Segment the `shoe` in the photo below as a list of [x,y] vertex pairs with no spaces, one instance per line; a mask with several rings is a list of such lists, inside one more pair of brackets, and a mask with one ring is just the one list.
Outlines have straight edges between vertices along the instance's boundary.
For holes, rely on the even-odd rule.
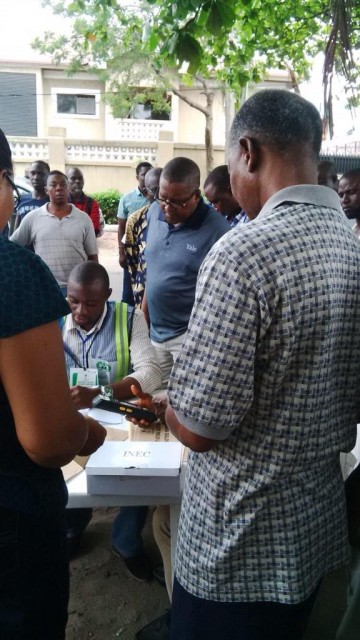
[[113,553],[123,560],[124,563],[129,574],[136,580],[141,582],[145,582],[151,580],[152,576],[152,569],[149,557],[143,552],[135,556],[131,557],[124,557],[113,545],[112,549]]
[[75,533],[71,531],[67,531],[67,542],[68,558],[71,559],[79,552],[81,545],[82,540],[83,532],[77,532]]
[[170,630],[171,612],[169,608],[162,616],[157,618],[137,632],[136,637],[135,635],[136,640],[169,640],[170,636]]
[[155,580],[163,586],[166,586],[164,567],[163,565],[159,565],[153,569],[153,576]]

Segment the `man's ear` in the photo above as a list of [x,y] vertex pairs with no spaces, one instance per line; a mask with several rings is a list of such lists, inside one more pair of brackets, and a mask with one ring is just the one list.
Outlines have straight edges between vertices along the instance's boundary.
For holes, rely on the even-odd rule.
[[249,173],[253,173],[256,169],[258,165],[259,161],[259,148],[255,140],[249,137],[245,136],[240,138],[239,143],[241,152],[243,156],[248,169]]
[[112,288],[109,288],[108,291],[107,300],[108,300],[112,293]]

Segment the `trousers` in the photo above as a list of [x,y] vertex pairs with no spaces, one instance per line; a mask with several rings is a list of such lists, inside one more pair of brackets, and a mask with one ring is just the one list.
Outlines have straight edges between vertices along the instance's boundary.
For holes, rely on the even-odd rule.
[[55,520],[0,507],[0,637],[9,640],[64,640],[67,620],[67,610],[69,595],[69,570],[66,537],[65,512],[63,521]]

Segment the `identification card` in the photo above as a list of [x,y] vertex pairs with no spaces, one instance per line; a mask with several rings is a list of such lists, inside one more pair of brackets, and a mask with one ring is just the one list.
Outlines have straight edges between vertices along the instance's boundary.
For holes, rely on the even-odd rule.
[[84,369],[82,368],[70,367],[70,386],[72,387],[78,385],[91,388],[94,387],[99,386],[98,370],[93,368]]

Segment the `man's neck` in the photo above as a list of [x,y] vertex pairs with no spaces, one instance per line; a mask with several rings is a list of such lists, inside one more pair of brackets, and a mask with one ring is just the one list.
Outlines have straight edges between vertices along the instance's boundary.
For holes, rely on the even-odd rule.
[[32,194],[32,198],[38,200],[45,200],[47,197],[47,193],[46,195],[45,191],[39,191],[33,190]]
[[74,203],[81,202],[82,202],[85,196],[84,192],[83,191],[77,194],[70,194],[71,201]]
[[62,204],[56,204],[50,201],[48,205],[47,206],[48,212],[57,217],[60,218],[67,217],[65,216],[69,215],[72,209],[72,206],[66,202]]

